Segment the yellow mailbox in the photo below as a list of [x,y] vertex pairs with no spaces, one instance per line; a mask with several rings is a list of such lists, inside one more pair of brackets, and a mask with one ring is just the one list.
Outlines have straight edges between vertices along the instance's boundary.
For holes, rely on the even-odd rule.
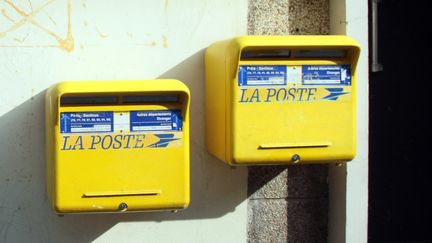
[[47,183],[51,204],[56,212],[61,214],[68,213],[136,211],[184,209],[188,206],[190,197],[189,160],[189,104],[190,96],[188,88],[178,80],[149,80],[147,81],[104,81],[64,82],[51,87],[46,94],[46,137]]
[[356,148],[356,82],[355,78],[356,66],[360,50],[359,45],[351,38],[344,36],[245,36],[214,43],[207,48],[205,56],[206,81],[205,86],[206,103],[205,108],[206,136],[206,146],[208,151],[221,160],[231,165],[284,164],[297,163],[327,163],[348,161],[354,159]]

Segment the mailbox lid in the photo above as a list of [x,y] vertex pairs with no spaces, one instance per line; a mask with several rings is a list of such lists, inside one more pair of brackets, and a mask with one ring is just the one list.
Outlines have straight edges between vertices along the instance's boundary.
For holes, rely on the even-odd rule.
[[273,50],[282,48],[286,47],[291,48],[301,47],[314,48],[342,48],[344,49],[351,48],[355,49],[359,51],[360,47],[358,43],[353,39],[347,36],[341,35],[288,35],[286,36],[242,36],[236,37],[230,40],[230,44],[227,45],[230,54],[240,59],[240,55],[239,51],[249,47]]
[[116,94],[125,93],[136,93],[168,92],[172,91],[185,93],[190,98],[190,94],[189,90],[185,84],[178,80],[170,79],[161,79],[159,80],[128,80],[120,81],[116,80],[110,81],[64,81],[57,84],[50,88],[49,96],[53,99],[57,99],[64,94],[103,94],[118,93]]

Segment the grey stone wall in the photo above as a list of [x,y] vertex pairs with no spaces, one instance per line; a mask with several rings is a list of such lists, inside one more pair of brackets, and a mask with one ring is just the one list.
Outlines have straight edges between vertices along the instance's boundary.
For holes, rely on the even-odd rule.
[[[248,186],[248,242],[327,242],[328,198],[328,165],[293,165],[291,166],[261,166],[249,167]],[[248,25],[248,35],[325,34],[329,34],[329,0],[249,0]]]

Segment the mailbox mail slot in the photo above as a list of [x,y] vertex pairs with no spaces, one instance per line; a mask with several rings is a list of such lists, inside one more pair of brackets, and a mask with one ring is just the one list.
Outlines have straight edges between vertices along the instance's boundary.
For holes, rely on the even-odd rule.
[[46,94],[46,136],[47,184],[51,203],[55,211],[60,214],[69,213],[165,210],[185,209],[189,203],[189,96],[189,89],[178,80],[150,80],[148,81],[118,81],[64,82],[51,87]]
[[347,36],[245,36],[215,43],[207,48],[205,56],[206,80],[205,92],[206,96],[205,114],[206,128],[206,147],[209,152],[224,162],[233,165],[282,164],[297,163],[327,163],[348,161],[354,159],[356,148],[356,103],[356,65],[360,50],[358,44]]

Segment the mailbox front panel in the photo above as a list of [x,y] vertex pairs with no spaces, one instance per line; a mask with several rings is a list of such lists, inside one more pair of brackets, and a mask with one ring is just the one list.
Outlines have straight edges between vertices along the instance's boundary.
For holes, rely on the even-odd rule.
[[53,168],[50,181],[53,206],[58,213],[138,211],[159,210],[172,210],[185,208],[189,202],[189,162],[188,93],[179,91],[161,92],[148,92],[144,90],[140,93],[80,94],[64,94],[58,97],[58,112],[52,128],[54,141],[53,149],[54,159],[50,164]]
[[344,161],[352,159],[354,155],[355,124],[354,101],[355,92],[352,88],[351,66],[347,63],[326,61],[311,61],[307,62],[303,61],[240,61],[238,74],[233,83],[234,96],[232,102],[235,111],[232,115],[233,129],[232,137],[233,149],[233,159],[235,163],[242,164],[259,163],[257,164],[287,163],[291,162],[294,155],[300,156],[300,162],[305,161],[309,163],[331,161]]

